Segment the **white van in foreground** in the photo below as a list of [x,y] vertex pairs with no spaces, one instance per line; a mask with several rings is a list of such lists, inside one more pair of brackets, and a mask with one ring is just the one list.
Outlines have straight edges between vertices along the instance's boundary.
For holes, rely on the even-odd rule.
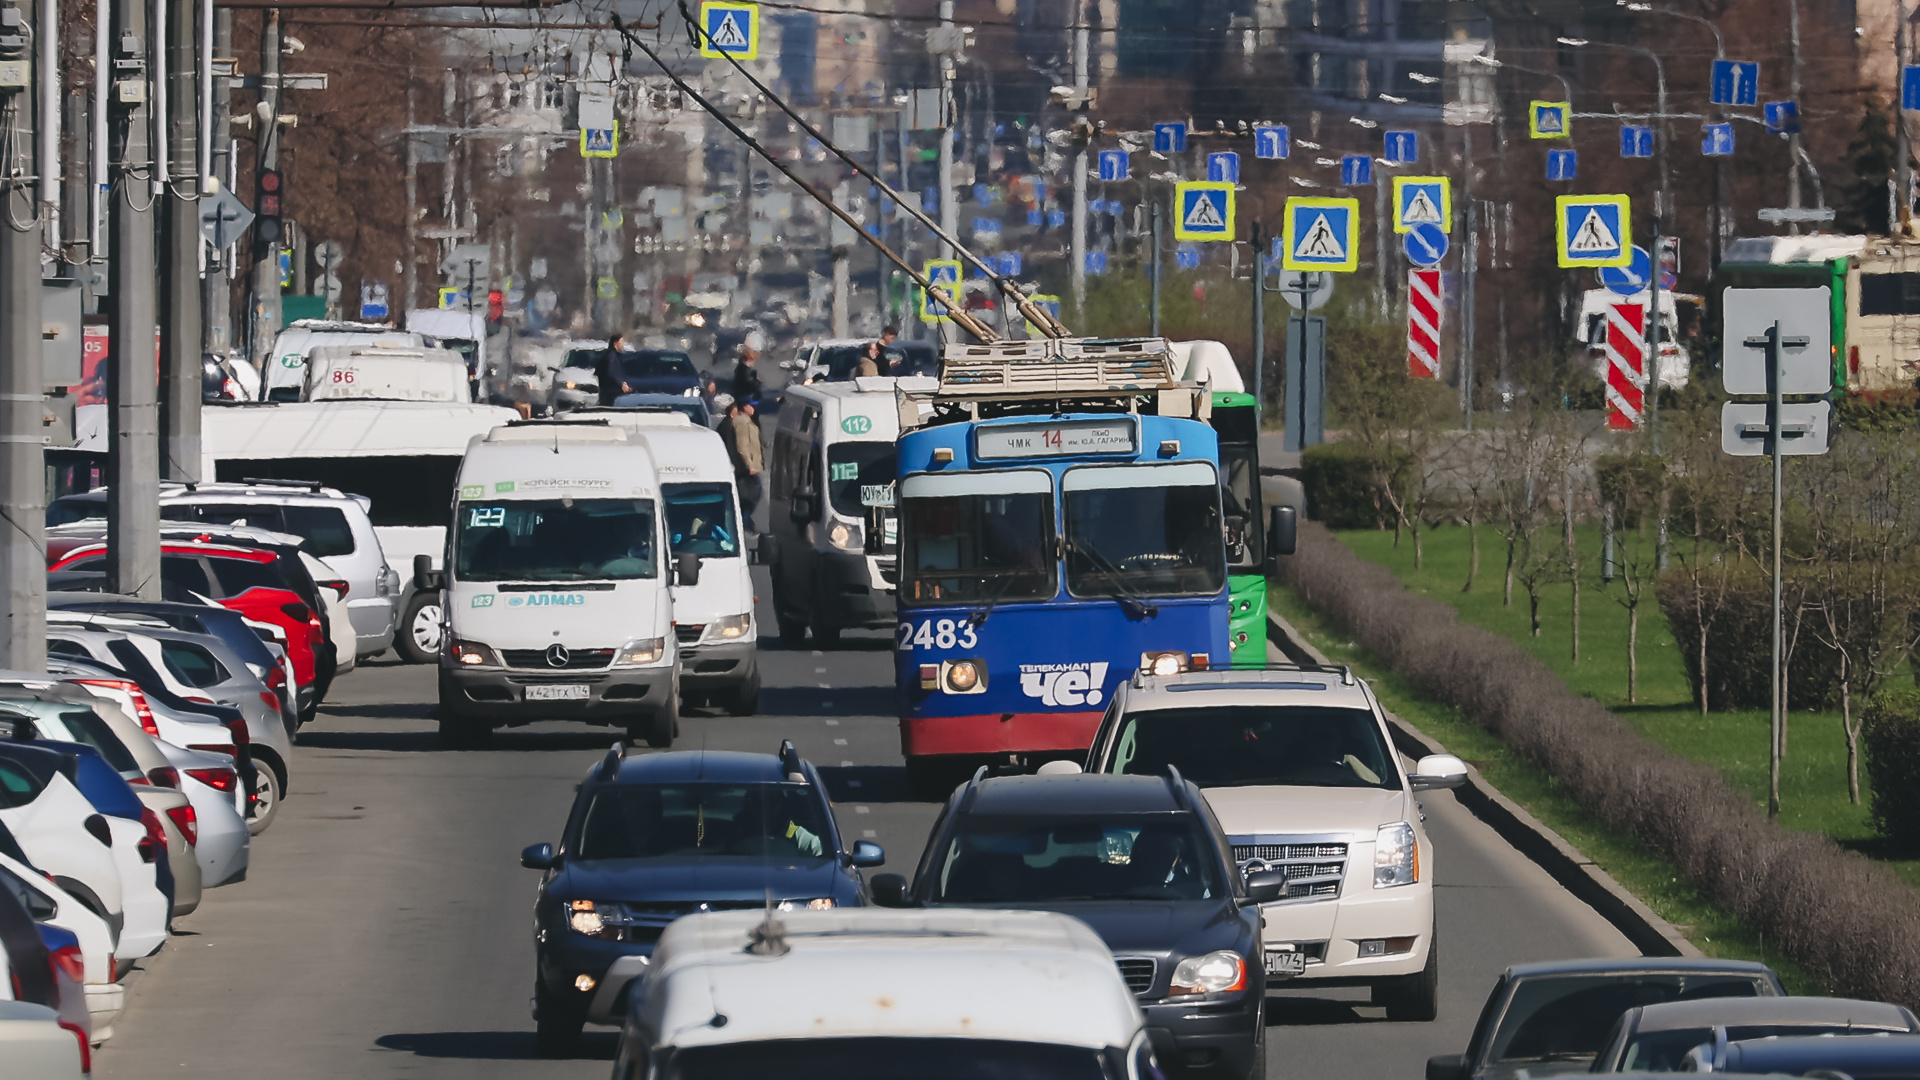
[[916,911],[851,908],[765,913],[749,910],[686,915],[665,930],[633,998],[619,1043],[612,1080],[678,1077],[687,1080],[763,1076],[915,1076],[934,1060],[952,1065],[944,1076],[1159,1077],[1141,1012],[1102,940],[1082,922],[1059,913],[961,909]]
[[419,564],[415,578],[441,586],[445,600],[447,645],[440,654],[439,719],[441,739],[453,745],[481,741],[497,726],[564,718],[624,726],[631,738],[659,748],[670,745],[678,724],[677,647],[672,622],[671,584],[698,585],[699,559],[688,554],[671,566],[655,459],[645,443],[624,429],[601,422],[526,422],[499,427],[472,442],[460,469],[445,571],[439,576]]
[[673,586],[673,623],[680,649],[680,686],[686,698],[711,702],[740,717],[757,712],[761,683],[757,662],[757,629],[754,613],[754,589],[749,566],[749,537],[743,529],[732,464],[720,434],[691,422],[684,413],[665,408],[595,410],[584,414],[630,430],[651,448],[661,484],[670,546],[674,557],[692,555],[701,561],[698,583]]

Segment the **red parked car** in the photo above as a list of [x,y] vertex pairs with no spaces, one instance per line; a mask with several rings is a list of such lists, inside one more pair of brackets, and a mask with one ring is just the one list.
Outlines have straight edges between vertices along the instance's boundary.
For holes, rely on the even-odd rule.
[[[275,564],[279,556],[273,551],[205,543],[162,543],[161,573],[163,581],[205,596],[249,618],[278,625],[286,632],[289,652],[304,707],[313,691],[316,674],[316,648],[327,641],[320,615],[290,587]],[[105,569],[106,545],[97,542],[73,547],[51,564],[49,571],[101,571]]]

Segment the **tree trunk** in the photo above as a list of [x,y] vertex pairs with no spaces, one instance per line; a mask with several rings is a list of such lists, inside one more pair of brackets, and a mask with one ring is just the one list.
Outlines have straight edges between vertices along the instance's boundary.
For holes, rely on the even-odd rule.
[[1580,617],[1580,591],[1579,566],[1574,530],[1572,481],[1570,472],[1564,484],[1563,515],[1563,539],[1568,568],[1571,599],[1571,663],[1576,667],[1579,661]]
[[1859,805],[1861,801],[1858,768],[1858,731],[1853,722],[1851,714],[1850,672],[1846,654],[1841,652],[1841,678],[1840,682],[1842,718],[1847,750],[1847,772],[1849,796],[1852,804]]
[[1469,503],[1468,523],[1470,544],[1470,558],[1469,571],[1462,592],[1470,592],[1474,584],[1479,570],[1480,554],[1477,531],[1477,500]]
[[1698,657],[1700,674],[1699,691],[1700,714],[1704,717],[1708,714],[1709,707],[1708,682],[1708,630],[1705,622],[1703,618],[1698,622],[1699,630]]
[[1414,559],[1414,568],[1416,572],[1422,570],[1424,565],[1423,532],[1421,518],[1416,514],[1409,518],[1409,528],[1413,545]]
[[1638,600],[1636,599],[1628,603],[1629,622],[1627,668],[1627,699],[1630,704],[1637,701],[1637,614]]
[[1540,638],[1542,630],[1539,613],[1541,596],[1538,588],[1529,584],[1528,591],[1530,606],[1530,619],[1531,637]]
[[1503,607],[1508,608],[1512,607],[1512,597],[1514,582],[1514,569],[1516,549],[1516,542],[1512,537],[1508,537],[1506,547],[1506,557],[1503,592]]

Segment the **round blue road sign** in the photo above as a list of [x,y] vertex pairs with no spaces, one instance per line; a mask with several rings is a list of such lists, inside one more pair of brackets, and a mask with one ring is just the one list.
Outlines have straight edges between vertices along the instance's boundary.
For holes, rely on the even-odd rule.
[[1633,246],[1630,263],[1626,266],[1601,268],[1596,272],[1601,285],[1617,294],[1630,296],[1646,289],[1652,277],[1652,264],[1649,252],[1638,246]]
[[1403,249],[1412,263],[1419,267],[1430,267],[1439,264],[1449,249],[1448,235],[1438,225],[1430,223],[1418,223],[1403,235]]

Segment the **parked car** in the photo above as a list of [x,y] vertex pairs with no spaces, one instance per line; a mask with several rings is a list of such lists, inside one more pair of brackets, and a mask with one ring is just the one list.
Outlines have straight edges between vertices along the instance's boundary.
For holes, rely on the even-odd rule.
[[1920,1036],[1879,1034],[1827,1034],[1815,1036],[1775,1037],[1730,1041],[1721,1036],[1692,1050],[1681,1071],[1821,1077],[1826,1080],[1844,1076],[1850,1080],[1909,1080],[1920,1073]]
[[1842,998],[1786,996],[1742,999],[1683,1000],[1632,1007],[1619,1016],[1591,1068],[1592,1072],[1683,1071],[1691,1050],[1708,1043],[1782,1037],[1866,1033],[1920,1034],[1920,1021],[1904,1006]]
[[112,1023],[125,1004],[125,988],[120,984],[114,952],[115,944],[112,930],[100,916],[70,896],[29,863],[0,851],[0,892],[10,892],[37,923],[50,923],[73,934],[81,956],[84,998],[89,1018],[89,1034],[97,1041],[111,1037]]
[[1627,1009],[1661,1002],[1715,998],[1776,997],[1785,993],[1777,974],[1763,964],[1733,960],[1648,957],[1624,959],[1585,959],[1516,965],[1506,969],[1488,997],[1465,1052],[1430,1057],[1425,1070],[1426,1080],[1513,1080],[1523,1072],[1530,1077],[1587,1071],[1605,1044],[1610,1027]]
[[628,1011],[628,985],[645,970],[666,925],[688,912],[731,909],[821,910],[866,904],[868,894],[860,870],[884,862],[880,846],[864,840],[844,849],[824,783],[813,766],[785,742],[776,756],[705,750],[629,757],[617,743],[580,785],[560,844],[536,843],[522,851],[522,866],[544,872],[535,900],[536,981],[534,1003],[540,1049],[550,1056],[570,1052],[585,1023],[619,1024]]
[[658,964],[648,969],[621,1031],[613,1078],[800,1076],[819,1077],[931,1076],[1161,1079],[1163,1074],[1143,1016],[1099,937],[1073,918],[1049,912],[961,911],[900,912],[865,909],[780,913],[737,911],[690,915],[674,923],[662,938]]
[[875,902],[888,906],[1047,909],[1076,917],[1101,934],[1144,1012],[1158,1058],[1222,1076],[1264,1076],[1266,1056],[1264,1007],[1267,982],[1260,929],[1261,905],[1277,900],[1286,884],[1280,871],[1258,871],[1246,876],[1227,859],[1226,837],[1199,789],[1172,770],[1168,776],[1051,775],[986,778],[984,768],[950,797],[935,824],[911,888],[900,874],[877,875],[871,885]]
[[62,1023],[58,1011],[31,1002],[6,1000],[0,995],[0,1054],[8,1063],[9,1075],[24,1080],[80,1080],[90,1072],[91,1052],[86,1033],[72,1030]]
[[1383,711],[1366,683],[1343,668],[1286,667],[1272,670],[1221,669],[1157,676],[1140,672],[1116,689],[1088,756],[1087,770],[1096,773],[1164,775],[1172,768],[1200,788],[1228,834],[1234,860],[1245,870],[1281,870],[1288,880],[1285,898],[1261,911],[1268,977],[1298,983],[1362,982],[1394,1021],[1432,1021],[1437,1014],[1439,983],[1433,893],[1435,854],[1414,795],[1421,790],[1456,786],[1465,780],[1466,765],[1451,755],[1426,756],[1409,773],[1395,753]]

